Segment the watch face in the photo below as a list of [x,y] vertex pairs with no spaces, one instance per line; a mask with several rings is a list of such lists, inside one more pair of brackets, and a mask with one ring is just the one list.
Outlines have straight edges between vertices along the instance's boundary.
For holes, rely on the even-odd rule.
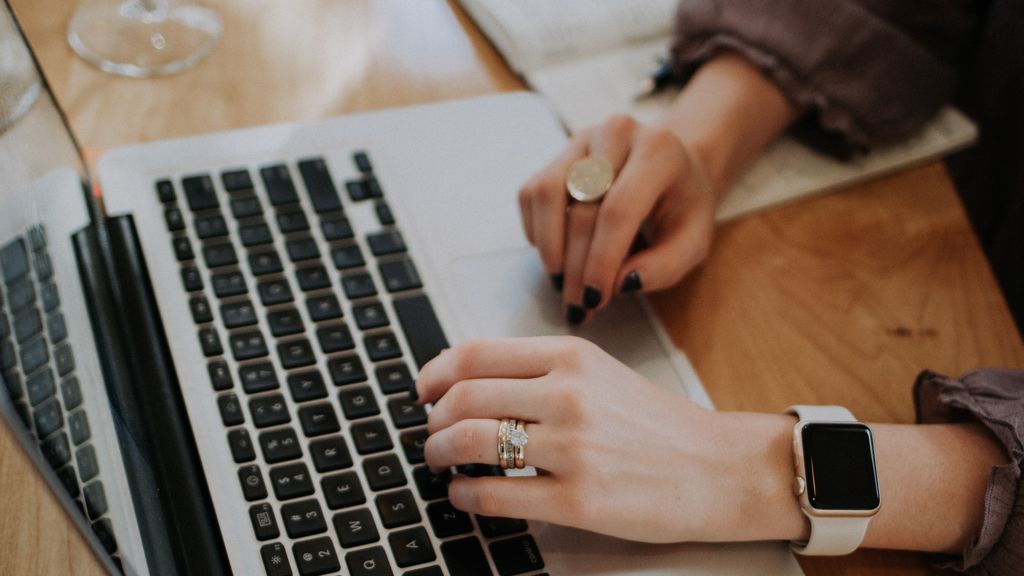
[[809,502],[814,508],[824,510],[872,510],[878,507],[880,502],[871,432],[866,425],[853,423],[847,424],[811,423],[802,427],[802,435],[807,491]]

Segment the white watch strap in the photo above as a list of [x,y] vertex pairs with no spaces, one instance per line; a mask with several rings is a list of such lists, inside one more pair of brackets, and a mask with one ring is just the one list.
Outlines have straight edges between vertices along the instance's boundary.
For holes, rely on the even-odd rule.
[[[863,540],[871,517],[851,517],[815,516],[802,506],[802,511],[809,520],[811,527],[809,538],[806,542],[791,541],[790,545],[794,552],[805,555],[844,555],[855,551]],[[787,408],[786,413],[796,415],[800,421],[849,422],[858,422],[852,413],[845,408],[838,406],[795,405]]]

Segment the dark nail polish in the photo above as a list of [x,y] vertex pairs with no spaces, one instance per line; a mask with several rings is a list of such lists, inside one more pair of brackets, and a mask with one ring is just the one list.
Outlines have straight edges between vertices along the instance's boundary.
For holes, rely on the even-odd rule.
[[550,279],[553,286],[556,291],[562,292],[563,288],[564,280],[564,275],[561,273],[550,275]]
[[588,309],[594,309],[601,303],[602,297],[601,291],[590,286],[587,286],[584,291],[584,306]]
[[642,290],[642,283],[639,275],[636,271],[629,273],[622,283],[620,290],[620,293],[624,294]]
[[573,325],[578,325],[583,322],[586,316],[586,313],[584,309],[578,306],[570,305],[567,309],[566,320]]
[[418,401],[419,397],[415,382],[413,382],[409,388],[409,395],[410,399],[414,402]]

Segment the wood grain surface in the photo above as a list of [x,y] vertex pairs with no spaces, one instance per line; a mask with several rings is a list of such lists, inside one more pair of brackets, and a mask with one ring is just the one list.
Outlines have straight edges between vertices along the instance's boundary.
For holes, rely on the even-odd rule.
[[[653,297],[654,303],[677,343],[686,351],[719,409],[777,411],[792,403],[840,403],[867,422],[912,422],[910,387],[918,371],[926,367],[952,374],[980,366],[1024,367],[1024,348],[942,164],[934,164],[839,193],[778,208],[722,226],[708,262],[682,285]],[[439,0],[231,0],[209,1],[225,19],[224,38],[210,57],[191,70],[165,78],[138,80],[107,76],[75,57],[63,38],[75,3],[64,0],[11,0],[42,65],[83,146],[93,155],[113,146],[284,121],[306,121],[346,113],[521,89],[523,85],[457,5]],[[4,427],[0,431],[0,574],[99,574],[101,569]],[[800,559],[807,575],[915,575],[931,573],[930,557],[914,553],[862,551],[842,559]]]

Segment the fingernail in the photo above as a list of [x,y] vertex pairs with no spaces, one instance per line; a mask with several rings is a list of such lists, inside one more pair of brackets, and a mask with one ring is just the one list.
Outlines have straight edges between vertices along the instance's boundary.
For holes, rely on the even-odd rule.
[[564,280],[564,274],[560,273],[550,275],[550,279],[553,286],[556,291],[562,292],[563,288]]
[[622,283],[620,289],[620,293],[624,294],[642,290],[642,283],[639,274],[634,271],[628,274]]
[[409,386],[409,397],[413,402],[417,402],[419,399],[419,397],[415,381]]
[[579,325],[585,319],[586,313],[584,309],[578,306],[570,305],[567,309],[566,320],[573,325]]
[[601,291],[591,286],[586,286],[584,293],[584,306],[588,309],[594,309],[601,303],[602,297]]

